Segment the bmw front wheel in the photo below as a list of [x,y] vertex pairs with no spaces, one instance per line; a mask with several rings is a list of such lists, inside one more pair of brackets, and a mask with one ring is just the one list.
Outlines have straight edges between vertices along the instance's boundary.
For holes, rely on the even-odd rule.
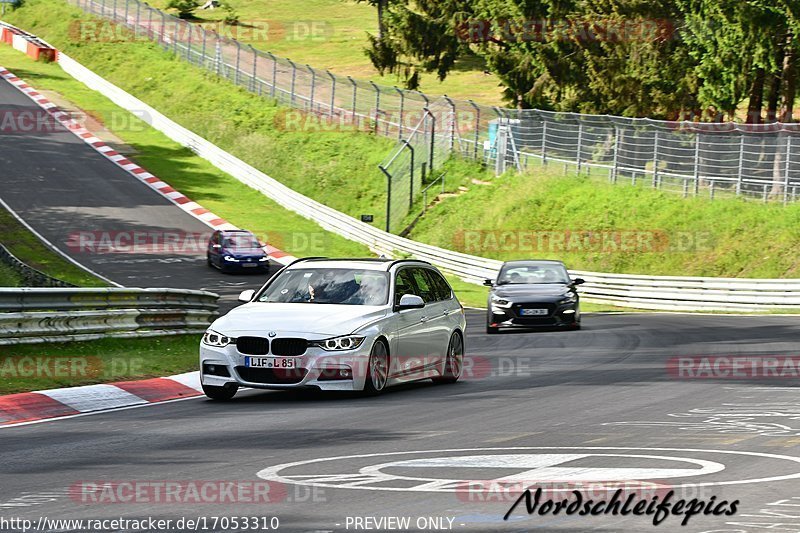
[[388,350],[385,343],[380,339],[373,346],[370,354],[364,388],[364,392],[368,395],[378,395],[383,391],[387,384],[389,371],[389,357]]

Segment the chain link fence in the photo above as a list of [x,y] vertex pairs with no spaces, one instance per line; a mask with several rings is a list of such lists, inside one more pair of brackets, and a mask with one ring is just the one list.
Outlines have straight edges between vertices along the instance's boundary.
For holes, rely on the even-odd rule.
[[387,177],[387,204],[386,229],[396,232],[420,196],[425,179],[453,153],[482,162],[501,173],[511,168],[518,170],[556,163],[575,168],[578,173],[602,172],[609,182],[645,186],[690,196],[744,196],[766,201],[794,202],[800,189],[800,127],[795,124],[748,125],[732,123],[677,122],[532,110],[501,109],[448,98],[432,99],[425,94],[353,79],[281,58],[167,14],[137,0],[67,0],[87,12],[112,21],[130,30],[137,37],[152,40],[182,59],[228,79],[239,86],[324,121],[331,128],[360,129],[398,140],[398,144],[379,167]]

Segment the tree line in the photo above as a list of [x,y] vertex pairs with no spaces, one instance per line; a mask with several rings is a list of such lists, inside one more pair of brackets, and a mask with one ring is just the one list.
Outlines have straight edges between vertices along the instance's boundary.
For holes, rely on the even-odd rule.
[[422,72],[434,72],[442,81],[461,61],[478,58],[500,80],[506,101],[513,107],[680,120],[738,120],[753,124],[778,121],[791,123],[797,90],[800,43],[800,0],[358,0],[378,7],[378,31],[370,36],[366,53],[379,72],[397,75],[405,87],[416,90]]

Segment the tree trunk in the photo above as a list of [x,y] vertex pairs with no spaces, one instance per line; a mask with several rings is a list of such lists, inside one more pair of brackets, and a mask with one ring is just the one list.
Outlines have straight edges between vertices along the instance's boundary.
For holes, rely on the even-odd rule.
[[784,56],[782,78],[782,104],[780,114],[780,122],[793,122],[793,107],[796,94],[796,78],[797,74],[796,63],[796,52],[791,29],[787,34],[785,48],[786,52]]
[[766,74],[764,69],[760,67],[756,69],[750,91],[746,123],[751,124],[760,124],[762,120],[763,94]]
[[388,0],[378,0],[377,3],[378,27],[378,33],[377,37],[379,41],[382,39],[385,33],[385,27],[384,16],[385,10]]
[[[775,122],[778,117],[778,108],[780,100],[781,91],[782,69],[777,69],[770,74],[770,82],[767,103],[766,122]],[[781,40],[776,47],[775,65],[782,65],[784,60],[784,45],[785,41]]]

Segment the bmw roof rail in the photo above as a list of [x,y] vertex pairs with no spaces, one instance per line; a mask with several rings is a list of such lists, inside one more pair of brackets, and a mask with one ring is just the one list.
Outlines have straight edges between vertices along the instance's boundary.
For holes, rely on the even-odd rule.
[[409,258],[405,258],[403,259],[398,259],[391,261],[391,263],[387,266],[387,270],[391,268],[395,265],[400,263],[407,262],[423,263],[424,264],[431,265],[431,263],[427,261],[417,259]]

